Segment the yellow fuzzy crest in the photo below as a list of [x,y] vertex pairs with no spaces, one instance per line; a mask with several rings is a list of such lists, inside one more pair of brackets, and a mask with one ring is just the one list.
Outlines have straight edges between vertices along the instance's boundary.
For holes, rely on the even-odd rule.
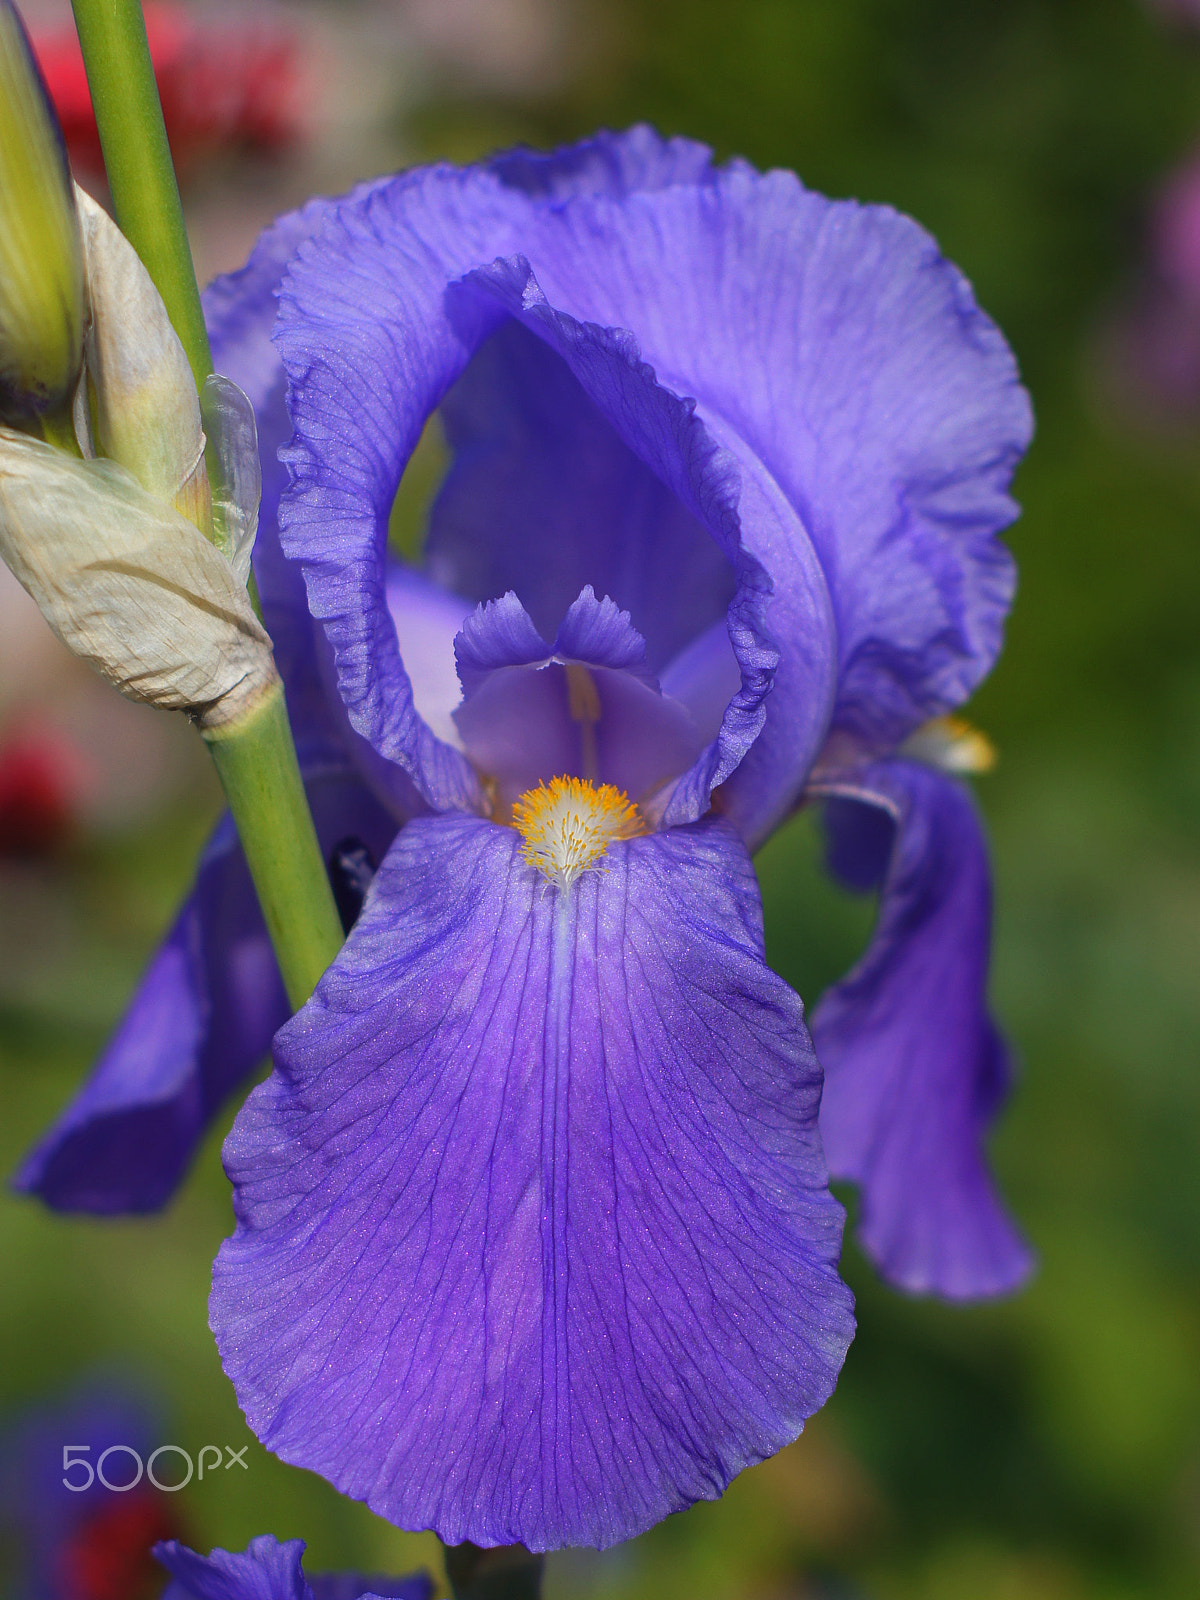
[[551,882],[565,889],[583,872],[593,867],[614,840],[631,838],[646,831],[636,806],[624,792],[609,784],[596,785],[587,780],[573,777],[555,777],[548,786],[543,784],[522,794],[513,807],[513,822],[524,840],[524,858]]

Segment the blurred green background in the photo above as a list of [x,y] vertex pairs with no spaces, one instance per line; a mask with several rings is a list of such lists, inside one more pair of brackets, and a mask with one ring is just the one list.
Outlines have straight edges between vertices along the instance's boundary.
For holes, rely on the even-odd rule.
[[[1200,138],[1200,40],[1132,0],[598,0],[552,18],[566,40],[558,70],[496,82],[443,64],[407,88],[387,131],[407,159],[468,158],[518,138],[545,145],[642,118],[765,166],[786,165],[823,192],[889,202],[919,218],[963,268],[1015,347],[1038,414],[1038,436],[1016,486],[1025,513],[1009,535],[1022,575],[1004,658],[970,710],[1000,747],[1000,766],[977,787],[994,839],[997,898],[994,1004],[1021,1057],[1021,1079],[992,1145],[1003,1189],[1041,1257],[1033,1286],[1009,1303],[964,1309],[906,1300],[881,1288],[851,1244],[844,1269],[859,1298],[860,1329],[834,1399],[794,1447],[739,1480],[720,1504],[700,1506],[614,1552],[551,1557],[548,1595],[633,1600],[859,1596],[959,1600],[1191,1597],[1200,1592],[1200,649],[1200,433],[1152,427],[1104,376],[1103,329],[1137,274],[1148,194]],[[99,1364],[132,1373],[160,1398],[164,1435],[187,1445],[250,1440],[218,1364],[204,1316],[210,1260],[232,1219],[217,1155],[223,1127],[211,1136],[179,1201],[163,1219],[114,1224],[52,1217],[7,1194],[0,1202],[3,1315],[0,1406],[57,1394]],[[56,857],[0,867],[0,1138],[6,1172],[66,1100],[103,1041],[185,883],[218,801],[206,776],[132,826],[85,835]],[[251,1443],[249,1477],[216,1476],[179,1497],[196,1544],[238,1547],[260,1530],[309,1538],[311,1568],[351,1564],[392,1570],[437,1555],[434,1541],[399,1534]],[[823,882],[816,829],[801,816],[763,852],[769,957],[811,1004],[862,947],[872,911]]]

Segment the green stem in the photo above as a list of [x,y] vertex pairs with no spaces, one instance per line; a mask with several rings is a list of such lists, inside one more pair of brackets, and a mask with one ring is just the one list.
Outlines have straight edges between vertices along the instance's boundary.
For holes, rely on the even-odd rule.
[[[214,367],[139,0],[71,0],[118,225],[138,253],[157,288],[186,353],[198,390]],[[235,821],[292,1008],[299,1010],[340,948],[343,934],[300,775],[281,686],[261,701],[243,722],[205,735]],[[253,580],[249,588],[258,610]]]
[[139,0],[71,0],[118,225],[139,254],[161,296],[190,363],[198,389],[214,369],[181,204]]
[[204,734],[236,823],[292,1008],[300,1009],[343,943],[342,927],[314,831],[292,740],[281,686],[276,688],[239,724]]
[[543,1556],[531,1554],[523,1545],[506,1546],[484,1549],[470,1543],[445,1548],[446,1569],[455,1600],[539,1600],[544,1561]]

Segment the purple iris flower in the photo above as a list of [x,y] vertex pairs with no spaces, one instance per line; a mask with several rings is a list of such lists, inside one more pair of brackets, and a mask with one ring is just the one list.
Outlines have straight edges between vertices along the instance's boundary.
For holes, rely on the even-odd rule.
[[279,1541],[269,1534],[254,1539],[242,1554],[215,1549],[206,1558],[174,1540],[158,1544],[153,1553],[173,1577],[161,1600],[431,1600],[434,1587],[429,1576],[422,1572],[398,1578],[350,1573],[316,1574],[309,1578],[303,1571],[302,1558],[306,1546],[303,1540]]
[[[608,1544],[703,1496],[791,1439],[832,1389],[853,1325],[835,1268],[841,1225],[824,1166],[860,1184],[862,1242],[891,1282],[963,1298],[1013,1287],[1029,1256],[994,1194],[981,1142],[1008,1080],[1004,1052],[984,1003],[990,912],[985,843],[967,791],[920,755],[937,747],[920,729],[962,702],[994,662],[1014,582],[997,534],[1016,514],[1006,488],[1031,426],[1009,348],[926,233],[888,209],[825,201],[785,174],[713,166],[705,148],[637,129],[546,156],[517,151],[475,168],[418,170],[285,217],[207,298],[218,362],[256,401],[267,461],[279,443],[290,481],[269,478],[256,568],[325,842],[358,834],[382,863],[348,942],[309,1004],[276,1035],[274,1075],[251,1095],[225,1148],[239,1224],[215,1268],[212,1323],[247,1416],[265,1443],[398,1522],[481,1543]],[[53,1203],[108,1209],[162,1202],[215,1102],[263,1051],[284,1010],[234,841],[217,836],[196,891],[95,1078],[21,1174]],[[766,966],[751,851],[807,800],[827,803],[834,870],[881,895],[879,927],[863,960],[815,1013],[818,1067],[798,999]],[[435,411],[453,452],[418,571],[387,556],[386,523],[401,472]],[[123,1173],[116,1144],[154,1114],[166,1154]]]

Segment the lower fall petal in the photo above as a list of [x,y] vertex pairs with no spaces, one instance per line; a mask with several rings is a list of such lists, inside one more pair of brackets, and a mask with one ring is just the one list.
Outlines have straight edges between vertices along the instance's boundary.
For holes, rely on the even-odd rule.
[[[13,1183],[57,1210],[114,1214],[155,1211],[167,1203],[182,1180],[196,1148],[226,1097],[248,1079],[267,1053],[272,1036],[289,1014],[286,996],[233,823],[225,817],[200,860],[195,884],[167,937],[150,964],[121,1024],[82,1090],[23,1163]],[[378,859],[394,834],[395,823],[354,777],[329,773],[309,776],[306,785],[323,853],[348,836],[362,839]]]
[[828,1192],[816,1121],[821,1082],[796,995],[764,965],[758,893],[745,849],[716,819],[617,844],[567,892],[551,888],[522,860],[518,834],[472,817],[437,817],[409,822],[380,870],[350,941],[309,1004],[277,1037],[276,1073],[251,1096],[225,1146],[240,1226],[218,1256],[210,1314],[226,1368],[255,1432],[285,1460],[314,1469],[400,1526],[435,1529],[445,1541],[549,1547],[622,1541],[696,1499],[717,1497],[735,1473],[788,1443],[831,1391],[852,1331],[851,1298],[835,1273],[843,1217]]
[[157,1210],[171,1197],[213,1112],[237,1080],[246,1077],[267,1052],[273,1032],[289,1014],[286,998],[231,819],[225,818],[202,857],[195,885],[165,941],[153,959],[120,1026],[83,1089],[27,1159],[15,1178],[16,1188],[34,1194],[54,1209],[112,1214]]
[[813,1016],[813,1036],[826,1077],[820,1124],[832,1174],[860,1185],[859,1241],[886,1280],[908,1291],[966,1299],[1012,1291],[1031,1271],[1032,1257],[996,1193],[984,1155],[984,1134],[1007,1088],[1007,1051],[985,1003],[991,916],[990,875],[981,824],[966,788],[952,779],[912,763],[893,761],[870,766],[836,787],[841,815],[832,842],[832,861],[857,888],[869,882],[881,861],[880,836],[850,800],[890,813],[895,825],[876,932],[860,965],[824,996]]

